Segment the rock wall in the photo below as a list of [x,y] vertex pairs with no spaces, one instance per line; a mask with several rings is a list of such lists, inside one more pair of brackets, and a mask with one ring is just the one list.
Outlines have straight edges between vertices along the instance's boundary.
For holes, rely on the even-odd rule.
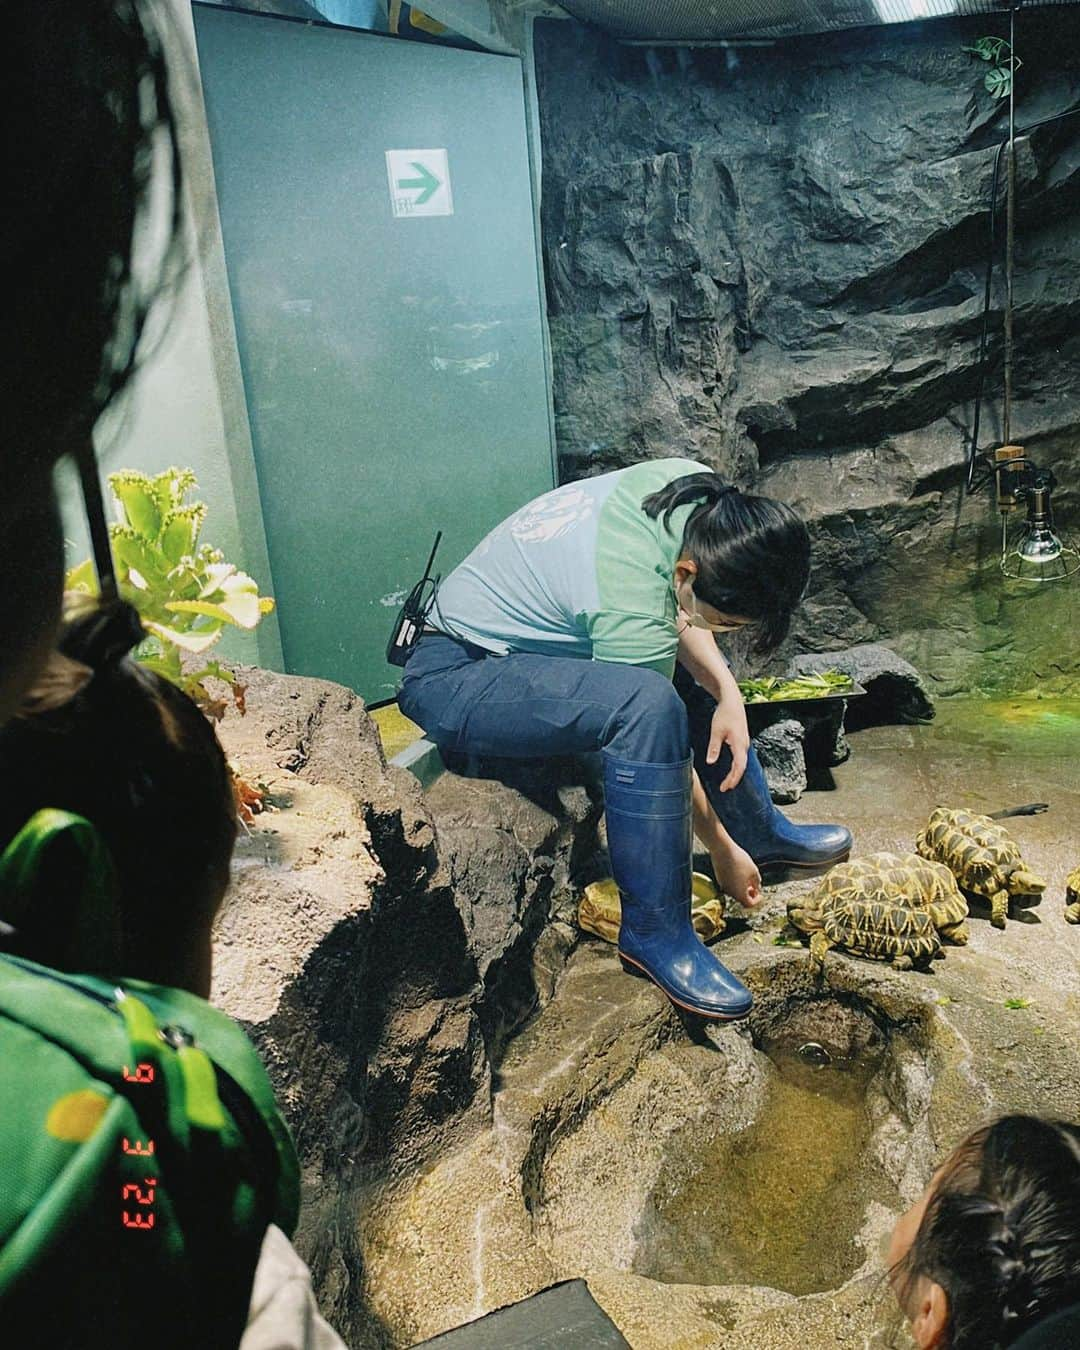
[[365,1210],[404,1176],[414,1175],[448,1147],[461,1146],[490,1122],[492,1086],[508,1036],[548,998],[577,933],[565,921],[572,907],[571,871],[589,865],[596,846],[600,796],[581,785],[583,766],[557,761],[499,782],[472,764],[473,778],[446,773],[425,797],[411,774],[386,765],[374,725],[355,693],[333,683],[245,669],[248,715],[228,714],[219,731],[228,754],[247,779],[268,784],[273,809],[259,816],[236,850],[232,885],[215,928],[213,1001],[243,1024],[260,1050],[297,1142],[302,1168],[302,1206],[296,1246],[311,1268],[320,1307],[352,1347],[386,1345],[385,1331],[370,1307],[360,1234]]
[[[962,466],[975,398],[992,161],[1007,127],[1004,110],[981,87],[985,66],[961,50],[1001,19],[904,24],[728,51],[626,47],[576,23],[538,24],[537,57],[544,149],[543,238],[554,361],[558,443],[564,479],[586,476],[649,457],[683,455],[703,460],[741,484],[793,502],[812,524],[816,561],[810,593],[795,626],[791,650],[815,651],[886,639],[928,675],[936,692],[1080,687],[1080,651],[1068,637],[1080,624],[1080,580],[1035,588],[1004,582],[997,569],[997,522],[987,493],[963,499]],[[1079,116],[1032,134],[1017,154],[1019,214],[1015,292],[1016,371],[1012,437],[1059,477],[1058,519],[1080,538],[1080,120]],[[1080,106],[1080,14],[1059,8],[1018,20],[1018,126]],[[995,284],[982,445],[1000,438],[1002,284]]]

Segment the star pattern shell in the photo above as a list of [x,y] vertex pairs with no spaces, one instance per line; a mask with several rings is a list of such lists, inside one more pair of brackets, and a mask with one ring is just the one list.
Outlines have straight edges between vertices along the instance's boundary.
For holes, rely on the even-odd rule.
[[823,931],[830,944],[875,959],[922,964],[939,953],[942,934],[955,943],[967,942],[967,905],[951,873],[943,865],[916,855],[880,852],[841,863],[822,878],[809,895],[789,901],[788,916],[794,926],[808,933]]
[[1069,923],[1080,923],[1080,867],[1076,867],[1066,878],[1066,904],[1065,917]]
[[916,840],[916,849],[923,857],[946,864],[962,887],[974,894],[990,898],[997,892],[1005,890],[1012,894],[1040,893],[1046,884],[1026,870],[1017,844],[1002,825],[987,816],[961,809],[937,807]]

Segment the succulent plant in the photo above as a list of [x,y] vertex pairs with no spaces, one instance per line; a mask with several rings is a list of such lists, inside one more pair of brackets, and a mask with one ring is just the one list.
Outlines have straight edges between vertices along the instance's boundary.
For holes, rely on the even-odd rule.
[[[148,635],[135,651],[136,659],[185,690],[214,719],[223,715],[226,705],[209,692],[204,681],[213,677],[229,685],[238,708],[243,711],[243,688],[228,669],[213,659],[193,670],[190,658],[208,653],[229,626],[252,630],[275,606],[272,598],[259,595],[256,581],[224,560],[222,552],[199,540],[208,509],[203,502],[185,500],[198,484],[191,469],[170,468],[154,477],[129,469],[109,475],[109,484],[123,517],[109,528],[120,592],[138,611]],[[67,589],[90,594],[96,593],[98,579],[89,558],[67,574]]]

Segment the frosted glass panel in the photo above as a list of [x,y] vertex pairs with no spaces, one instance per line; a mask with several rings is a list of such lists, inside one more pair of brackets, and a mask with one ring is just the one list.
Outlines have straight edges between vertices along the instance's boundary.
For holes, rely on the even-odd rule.
[[349,683],[372,702],[393,696],[398,673],[382,657],[398,599],[421,571],[436,529],[446,532],[436,566],[445,572],[512,508],[553,485],[553,473],[520,64],[518,60],[196,6],[195,17],[229,275],[287,669]]

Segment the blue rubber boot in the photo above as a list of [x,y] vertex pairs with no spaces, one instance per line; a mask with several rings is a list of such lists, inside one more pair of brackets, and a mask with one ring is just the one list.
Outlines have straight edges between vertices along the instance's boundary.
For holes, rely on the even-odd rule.
[[702,944],[690,920],[692,838],[691,760],[678,764],[647,764],[622,759],[603,752],[605,804],[609,857],[622,904],[619,952],[625,968],[648,976],[676,1005],[708,1019],[731,1020],[746,1016],[752,1005],[752,993]]
[[737,844],[748,852],[768,880],[777,881],[788,875],[809,876],[825,871],[848,858],[853,841],[851,832],[842,825],[798,825],[791,821],[773,804],[762,766],[754,749],[750,749],[745,773],[735,788],[720,793],[718,785],[731,769],[730,750],[725,746],[717,762],[699,774],[711,805],[725,828]]

